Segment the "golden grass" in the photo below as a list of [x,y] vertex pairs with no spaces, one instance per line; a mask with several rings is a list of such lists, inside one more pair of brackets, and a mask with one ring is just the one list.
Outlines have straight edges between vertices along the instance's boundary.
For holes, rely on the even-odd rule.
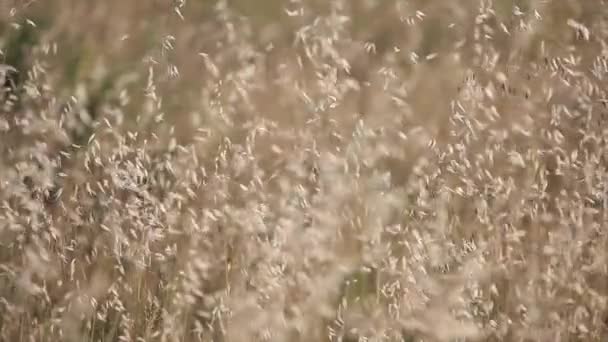
[[603,1],[467,0],[203,1],[116,1],[49,0],[45,1],[7,1],[0,4],[0,245],[0,341],[605,341],[608,337],[607,142],[608,7]]

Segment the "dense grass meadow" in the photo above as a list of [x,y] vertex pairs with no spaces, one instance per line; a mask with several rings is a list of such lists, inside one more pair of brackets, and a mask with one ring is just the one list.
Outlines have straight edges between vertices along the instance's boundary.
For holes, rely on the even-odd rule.
[[4,0],[0,2],[0,341],[14,342],[191,342],[305,342],[608,341],[608,2],[603,0],[187,0]]

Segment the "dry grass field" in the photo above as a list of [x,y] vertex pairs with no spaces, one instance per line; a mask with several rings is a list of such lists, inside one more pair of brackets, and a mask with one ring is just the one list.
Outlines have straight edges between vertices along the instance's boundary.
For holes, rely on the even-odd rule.
[[131,0],[3,0],[0,5],[0,341],[136,342],[363,341],[443,342],[454,341],[608,341],[608,2],[599,0]]

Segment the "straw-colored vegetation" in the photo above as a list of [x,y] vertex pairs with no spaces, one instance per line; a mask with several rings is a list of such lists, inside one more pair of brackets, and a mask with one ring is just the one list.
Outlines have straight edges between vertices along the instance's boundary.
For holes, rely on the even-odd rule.
[[0,341],[215,341],[238,342],[261,341],[608,341],[608,154],[608,3],[597,0],[409,0],[188,0],[102,0],[0,1]]

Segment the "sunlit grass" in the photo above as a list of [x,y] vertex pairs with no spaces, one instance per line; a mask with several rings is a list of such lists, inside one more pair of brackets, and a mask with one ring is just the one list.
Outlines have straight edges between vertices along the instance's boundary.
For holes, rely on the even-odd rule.
[[51,0],[0,4],[0,252],[0,341],[604,341],[608,336],[608,302],[606,147],[607,8],[597,1],[365,1],[116,1]]

